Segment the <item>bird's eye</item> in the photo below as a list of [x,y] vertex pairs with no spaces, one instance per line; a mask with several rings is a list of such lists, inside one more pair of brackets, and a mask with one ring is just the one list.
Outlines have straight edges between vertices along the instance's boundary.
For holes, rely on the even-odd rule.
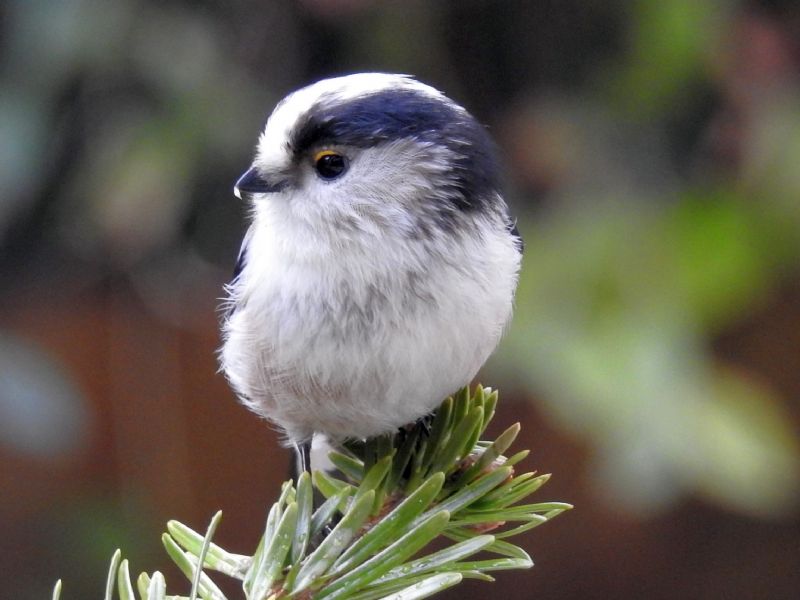
[[340,176],[347,170],[348,164],[347,158],[341,154],[330,150],[322,150],[315,154],[313,160],[315,170],[320,177],[327,180],[331,180]]

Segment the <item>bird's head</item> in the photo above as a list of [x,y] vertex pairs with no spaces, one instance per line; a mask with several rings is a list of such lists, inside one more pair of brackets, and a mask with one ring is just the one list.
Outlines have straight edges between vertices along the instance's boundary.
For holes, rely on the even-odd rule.
[[251,198],[256,214],[266,210],[279,225],[314,237],[335,235],[338,243],[366,235],[418,238],[449,235],[468,217],[491,210],[499,200],[499,176],[493,143],[482,126],[463,108],[438,91],[407,76],[367,72],[324,80],[292,93],[277,105],[260,137],[253,163],[236,184],[235,193]]

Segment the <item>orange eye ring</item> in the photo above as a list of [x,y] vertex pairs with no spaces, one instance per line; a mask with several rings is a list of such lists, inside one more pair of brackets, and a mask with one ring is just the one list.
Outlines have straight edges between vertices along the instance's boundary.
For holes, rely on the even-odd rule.
[[330,149],[321,150],[316,152],[313,157],[313,161],[315,164],[321,159],[326,156],[332,156],[340,154]]
[[344,155],[332,150],[327,149],[316,152],[313,157],[314,169],[321,178],[327,180],[332,180],[337,178],[343,174],[349,166],[347,158]]

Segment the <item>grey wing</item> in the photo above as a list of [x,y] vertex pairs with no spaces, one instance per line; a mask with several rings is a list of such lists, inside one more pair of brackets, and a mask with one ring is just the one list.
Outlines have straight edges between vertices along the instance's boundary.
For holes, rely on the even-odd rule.
[[524,242],[518,229],[516,220],[513,220],[508,226],[509,233],[515,238],[520,254],[524,254]]
[[249,229],[244,238],[237,257],[236,264],[235,262],[231,283],[234,283],[239,277],[246,263],[248,256],[249,245],[251,236],[251,230]]
[[[229,291],[237,282],[240,277],[249,257],[249,248],[252,235],[252,226],[246,233],[243,240],[234,266],[232,278],[230,282],[226,287]],[[236,302],[232,300],[227,303],[224,318],[227,320],[232,316],[236,309]]]

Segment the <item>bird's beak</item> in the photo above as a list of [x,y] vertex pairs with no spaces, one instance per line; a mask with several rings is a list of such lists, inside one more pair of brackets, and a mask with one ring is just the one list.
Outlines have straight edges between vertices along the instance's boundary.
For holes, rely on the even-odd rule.
[[262,176],[255,167],[251,167],[238,179],[234,187],[234,193],[237,198],[242,199],[242,193],[257,194],[273,193],[282,190],[286,184],[285,180],[270,182]]

